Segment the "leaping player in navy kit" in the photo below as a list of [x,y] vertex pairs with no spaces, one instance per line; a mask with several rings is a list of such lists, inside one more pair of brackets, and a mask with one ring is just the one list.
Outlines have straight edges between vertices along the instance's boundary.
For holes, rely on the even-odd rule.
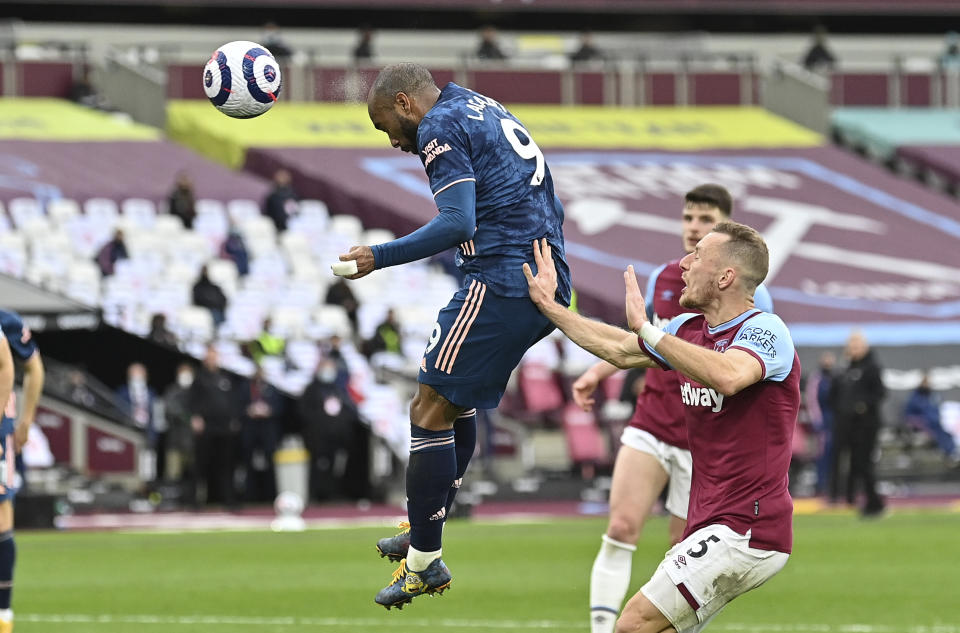
[[0,388],[0,401],[5,406],[0,423],[0,633],[8,633],[13,630],[13,615],[11,604],[15,557],[14,528],[15,457],[27,440],[30,427],[33,423],[44,382],[45,372],[39,352],[30,332],[17,313],[0,309],[0,337],[6,350],[24,364],[23,401],[18,416],[15,396],[10,392],[5,396]]
[[[590,591],[590,620],[592,633],[612,633],[630,582],[633,552],[646,519],[664,488],[668,491],[664,507],[670,515],[669,532],[671,546],[679,542],[686,525],[692,465],[682,403],[676,395],[677,373],[656,368],[646,371],[644,390],[637,397],[634,413],[623,433],[613,470],[608,525],[591,570]],[[719,184],[705,183],[693,188],[684,195],[681,217],[681,234],[684,251],[689,254],[718,222],[730,219],[734,203],[729,192]],[[688,311],[679,302],[683,285],[680,258],[656,268],[649,278],[645,291],[647,316],[655,324],[662,327],[671,319]],[[572,385],[575,403],[589,411],[594,403],[593,394],[601,381],[618,371],[616,367],[601,360],[583,373]],[[772,301],[766,288],[759,285],[754,296],[755,306],[766,312],[772,312]]]
[[679,304],[702,313],[679,314],[662,329],[650,323],[632,265],[624,274],[629,332],[570,312],[552,299],[556,288],[549,244],[535,242],[534,253],[539,272],[524,267],[533,301],[573,342],[618,367],[661,367],[679,372],[675,395],[683,404],[693,466],[687,524],[682,541],[670,549],[650,580],[628,602],[616,624],[615,633],[699,632],[729,601],[767,581],[785,565],[792,549],[792,501],[788,489],[788,471],[800,397],[800,365],[789,331],[779,316],[754,308],[754,291],[768,273],[768,251],[762,237],[754,229],[732,222],[720,222],[680,263],[684,285]]
[[368,97],[368,112],[374,126],[387,134],[392,147],[420,155],[440,214],[412,234],[384,244],[352,247],[340,260],[357,262],[357,273],[347,278],[358,279],[377,269],[418,260],[457,246],[457,264],[466,279],[447,306],[441,309],[420,366],[418,391],[410,407],[411,446],[406,478],[409,529],[378,542],[379,553],[401,563],[391,582],[376,595],[377,604],[401,607],[418,595],[442,592],[451,583],[451,574],[441,559],[442,528],[476,443],[476,409],[497,407],[509,377],[527,349],[555,329],[530,300],[521,266],[532,261],[529,243],[542,239],[551,245],[557,282],[553,299],[568,306],[571,292],[569,272],[564,256],[563,209],[554,192],[552,176],[541,151],[521,122],[498,102],[450,82],[439,90],[426,67],[406,62],[382,69]]

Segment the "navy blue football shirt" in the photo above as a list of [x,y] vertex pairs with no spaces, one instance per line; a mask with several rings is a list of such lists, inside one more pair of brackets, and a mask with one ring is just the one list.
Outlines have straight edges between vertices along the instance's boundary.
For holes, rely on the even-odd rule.
[[0,328],[3,334],[7,339],[13,356],[23,361],[28,359],[37,351],[37,346],[33,340],[29,329],[24,324],[21,317],[17,313],[0,309]]
[[457,183],[475,180],[476,194],[476,231],[471,241],[459,245],[456,264],[469,277],[478,279],[499,295],[509,297],[528,297],[528,285],[521,269],[524,262],[532,263],[532,245],[534,240],[546,237],[552,248],[558,276],[558,298],[568,303],[570,299],[570,274],[565,259],[562,225],[564,217],[563,207],[555,194],[552,177],[542,152],[523,125],[502,105],[496,101],[453,83],[448,83],[442,90],[437,102],[426,114],[418,127],[417,146],[434,195]]

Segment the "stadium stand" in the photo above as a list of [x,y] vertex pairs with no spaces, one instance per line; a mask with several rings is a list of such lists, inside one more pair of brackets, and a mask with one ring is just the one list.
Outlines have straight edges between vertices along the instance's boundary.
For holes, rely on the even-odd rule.
[[[0,236],[3,248],[2,271],[102,309],[104,321],[145,337],[153,314],[163,314],[185,350],[200,358],[206,343],[215,342],[224,368],[249,376],[254,367],[243,346],[258,335],[268,317],[276,334],[289,340],[287,359],[264,359],[266,378],[290,394],[298,395],[313,376],[320,353],[316,344],[336,334],[348,342],[342,347],[369,419],[391,439],[399,456],[406,452],[403,394],[388,395],[371,380],[375,369],[355,350],[353,328],[342,307],[324,304],[327,286],[334,280],[327,266],[351,245],[363,239],[388,240],[393,235],[383,230],[367,232],[356,216],[330,215],[324,202],[307,199],[285,234],[277,235],[272,222],[260,214],[260,202],[267,191],[267,183],[253,174],[232,172],[166,141],[67,142],[10,140],[3,143],[4,163],[31,177],[0,179],[0,197],[6,229]],[[422,264],[382,273],[358,291],[362,300],[356,341],[369,337],[389,307],[409,316],[423,301],[433,305],[446,300],[455,285],[451,278]],[[164,203],[178,171],[189,172],[197,185],[196,217],[192,231],[185,229],[179,219],[165,213]],[[202,265],[229,298],[225,322],[217,327],[208,310],[191,305],[190,290]],[[242,233],[251,257],[249,274],[241,278],[233,261],[217,257],[231,223]],[[122,231],[129,258],[117,261],[113,275],[103,276],[93,257],[118,228]],[[412,321],[406,358],[386,361],[392,370],[409,376],[416,371],[425,321]],[[56,115],[72,115],[73,106],[61,106]],[[89,178],[76,167],[91,164]]]
[[[632,262],[641,274],[676,254],[670,236],[676,233],[674,199],[698,179],[716,179],[736,189],[738,218],[763,227],[791,254],[775,261],[774,298],[808,352],[839,344],[853,322],[864,325],[872,341],[902,357],[903,341],[955,344],[956,322],[950,299],[955,265],[946,257],[957,237],[955,203],[896,179],[842,151],[825,146],[824,139],[753,106],[761,105],[840,139],[862,153],[921,174],[943,189],[953,186],[949,140],[941,133],[957,105],[957,73],[937,62],[943,43],[940,35],[897,38],[839,35],[829,37],[838,62],[830,74],[806,73],[797,63],[809,39],[804,35],[639,34],[599,33],[595,39],[606,60],[572,67],[567,59],[580,33],[503,33],[510,60],[494,65],[472,59],[473,40],[459,31],[379,31],[377,64],[356,65],[349,58],[352,31],[285,28],[294,55],[285,67],[285,99],[268,117],[236,125],[203,102],[193,60],[219,41],[260,35],[255,30],[206,28],[175,35],[163,26],[117,30],[91,24],[93,73],[110,95],[118,92],[105,68],[139,67],[144,90],[171,98],[164,123],[170,138],[232,168],[244,168],[257,192],[202,190],[224,174],[197,179],[197,221],[188,233],[161,206],[175,174],[144,178],[120,193],[99,174],[123,172],[107,153],[134,163],[132,140],[87,163],[106,166],[81,175],[58,195],[32,179],[31,190],[3,195],[7,213],[0,216],[3,270],[103,307],[106,318],[142,334],[151,310],[168,312],[170,325],[195,355],[206,340],[216,339],[226,366],[250,372],[241,344],[257,334],[267,316],[277,334],[289,339],[287,364],[267,360],[269,378],[293,393],[302,388],[318,353],[309,341],[354,334],[342,308],[323,305],[327,264],[352,243],[384,241],[419,225],[433,215],[417,162],[385,149],[382,136],[370,128],[363,107],[310,101],[361,101],[379,64],[411,55],[434,66],[438,81],[456,80],[513,104],[654,106],[642,110],[525,106],[513,107],[546,150],[568,213],[567,235],[576,278],[592,280],[579,289],[582,310],[617,321],[621,318],[620,287],[612,271]],[[401,274],[384,271],[351,286],[360,300],[359,337],[369,336],[388,306],[395,308],[408,332],[406,360],[383,365],[400,372],[418,357],[425,330],[453,282],[428,268],[406,267]],[[265,182],[280,166],[290,170],[303,200],[286,233],[279,235],[258,210]],[[562,396],[520,388],[508,412],[556,427],[567,424]],[[190,305],[187,289],[202,264],[229,299],[225,322],[217,328],[208,312]],[[122,227],[131,256],[106,280],[89,260],[114,226]],[[583,358],[563,344],[564,354],[532,355],[526,377],[538,374],[559,384]],[[240,231],[251,255],[251,272],[245,278],[216,254],[232,224]],[[13,75],[39,47],[26,41],[56,40],[56,26],[22,24]],[[69,52],[40,73],[51,77],[81,63]],[[65,144],[55,153],[73,167],[86,163]],[[175,159],[193,173],[198,156],[186,152]],[[61,125],[61,134],[71,133],[98,125]],[[64,255],[67,240],[81,264]],[[141,141],[148,152],[160,141]],[[130,107],[134,119],[151,119]],[[25,157],[37,147],[16,149]],[[402,302],[420,292],[417,304]],[[57,164],[53,155],[36,163]],[[704,109],[671,107],[710,104]]]

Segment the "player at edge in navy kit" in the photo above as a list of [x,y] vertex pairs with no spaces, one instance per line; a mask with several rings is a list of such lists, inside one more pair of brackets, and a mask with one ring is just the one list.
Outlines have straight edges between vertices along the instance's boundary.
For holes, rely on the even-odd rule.
[[401,562],[392,582],[376,595],[377,604],[401,607],[417,596],[444,591],[452,578],[441,558],[442,528],[476,443],[476,408],[488,409],[497,407],[511,373],[527,349],[555,329],[530,301],[521,266],[532,263],[530,243],[542,239],[551,245],[558,282],[554,298],[563,305],[570,305],[570,275],[564,256],[563,209],[554,192],[553,181],[542,152],[522,124],[498,102],[450,82],[440,90],[426,67],[406,62],[382,69],[368,97],[368,112],[375,127],[388,135],[392,147],[420,155],[440,214],[410,235],[384,244],[352,247],[340,260],[356,261],[358,273],[347,277],[355,280],[377,269],[418,260],[457,246],[456,262],[466,279],[447,306],[441,309],[420,366],[418,391],[410,405],[411,446],[406,478],[409,529],[377,543],[381,555]]
[[[0,326],[5,352],[23,363],[24,371],[23,392],[24,396],[18,420],[16,399],[12,391],[6,392],[0,387],[0,400],[5,406],[0,424],[0,497],[0,633],[8,633],[13,630],[13,614],[11,606],[14,567],[16,551],[14,539],[14,511],[13,500],[15,493],[15,457],[27,440],[29,429],[33,422],[44,382],[44,367],[31,333],[17,313],[0,309]],[[13,370],[11,365],[11,381]]]
[[685,308],[701,311],[678,315],[662,329],[650,322],[632,265],[624,273],[627,319],[631,332],[571,313],[553,300],[556,286],[548,243],[534,243],[534,254],[539,270],[536,275],[524,264],[532,301],[575,343],[618,367],[660,367],[678,371],[675,395],[683,404],[693,466],[687,525],[681,541],[669,550],[649,581],[626,604],[616,624],[615,633],[698,633],[732,600],[769,580],[784,567],[792,550],[793,502],[788,490],[788,472],[792,451],[792,439],[800,403],[799,381],[801,368],[788,328],[778,316],[754,308],[754,290],[765,279],[770,261],[765,241],[754,229],[734,222],[720,222],[680,263],[684,285],[679,303]]

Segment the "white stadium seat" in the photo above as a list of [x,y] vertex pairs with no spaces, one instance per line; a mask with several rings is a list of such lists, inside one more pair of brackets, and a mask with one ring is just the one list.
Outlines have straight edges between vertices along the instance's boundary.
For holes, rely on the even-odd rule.
[[46,217],[40,216],[38,217],[32,217],[26,220],[18,226],[20,232],[29,239],[38,236],[43,237],[51,232],[50,224]]
[[225,239],[228,231],[228,223],[225,215],[221,212],[205,212],[203,213],[198,213],[193,222],[193,231],[207,239],[211,253],[218,251],[221,245]]
[[288,255],[288,259],[293,281],[298,281],[302,280],[311,281],[323,281],[328,280],[331,275],[330,268],[325,271],[320,268],[309,254],[295,254]]
[[347,238],[353,243],[358,243],[364,229],[362,223],[359,218],[349,215],[335,215],[330,218],[329,230],[333,233],[339,234]]
[[124,242],[127,247],[128,255],[133,258],[137,258],[148,257],[153,254],[161,254],[165,253],[168,242],[161,237],[157,235],[152,231],[147,231],[137,228],[132,228],[124,233]]
[[213,258],[206,263],[207,271],[209,279],[219,286],[227,297],[231,298],[236,292],[238,284],[238,272],[235,263],[231,260]]
[[208,342],[213,339],[214,322],[208,309],[196,306],[184,306],[177,311],[175,320],[174,329],[181,338],[188,341]]
[[322,218],[327,219],[330,217],[328,207],[323,201],[312,199],[305,199],[300,201],[299,206],[299,216],[303,217]]
[[302,337],[307,327],[309,318],[309,313],[304,309],[298,306],[279,306],[274,308],[270,311],[271,329],[271,333],[284,338],[297,338]]
[[156,204],[151,200],[140,198],[127,198],[121,204],[121,210],[123,216],[137,225],[144,228],[152,228],[156,220]]
[[99,268],[92,262],[87,260],[73,260],[67,271],[64,290],[68,297],[95,306],[100,302],[101,284],[101,276]]
[[7,250],[21,251],[25,252],[27,243],[25,237],[18,233],[5,233],[0,235],[0,249]]
[[8,212],[14,226],[18,228],[22,227],[31,220],[37,218],[42,218],[44,215],[43,209],[38,200],[31,198],[20,197],[12,199],[8,204]]
[[62,198],[48,202],[47,207],[47,215],[51,222],[55,226],[61,226],[74,217],[80,215],[82,211],[77,201],[69,198]]
[[175,261],[167,265],[163,272],[165,280],[188,286],[192,288],[198,278],[198,269],[187,262],[181,261]]
[[309,255],[311,251],[311,246],[307,237],[302,234],[288,231],[281,235],[280,240],[284,252],[291,256],[294,254],[305,254]]
[[385,229],[371,229],[363,232],[360,238],[360,243],[370,245],[386,243],[396,239],[395,233]]
[[352,331],[352,327],[346,311],[342,306],[336,305],[323,305],[316,308],[313,312],[313,321],[316,338],[324,338],[334,334],[341,336],[343,338],[350,338]]
[[73,250],[76,255],[83,257],[93,257],[97,252],[112,236],[112,226],[108,226],[98,222],[94,219],[85,215],[82,215],[68,219],[65,227],[73,245]]
[[153,229],[158,236],[162,236],[167,239],[176,239],[184,230],[184,226],[182,221],[178,216],[166,214],[157,216]]
[[72,281],[89,282],[100,282],[101,278],[101,273],[99,267],[92,261],[80,259],[76,259],[72,261],[67,274],[68,279]]
[[255,259],[269,256],[273,256],[278,253],[276,240],[271,236],[258,235],[245,238],[245,245],[250,256]]
[[197,215],[201,215],[210,213],[222,216],[226,219],[226,209],[224,204],[218,200],[201,198],[195,201],[195,211]]
[[258,239],[265,239],[276,240],[276,227],[271,219],[261,215],[246,218],[238,226],[245,240],[250,241]]
[[324,234],[329,226],[329,218],[326,216],[305,216],[301,214],[291,218],[288,222],[287,233],[294,233],[303,235],[311,240]]
[[119,217],[117,205],[115,201],[105,198],[91,198],[86,201],[83,206],[85,215],[92,220],[97,223],[112,229],[115,225]]
[[66,233],[60,232],[49,232],[45,234],[33,234],[27,235],[30,245],[30,250],[34,257],[50,253],[70,258],[71,252],[71,243],[70,238]]
[[286,349],[286,355],[293,364],[301,369],[312,372],[316,368],[320,358],[320,351],[317,342],[310,340],[295,339],[287,342]]
[[0,272],[15,277],[19,278],[23,276],[25,270],[27,258],[26,247],[26,242],[22,235],[15,233],[0,233]]
[[253,200],[247,199],[235,199],[227,202],[227,212],[230,220],[238,225],[243,223],[248,218],[261,216],[261,209],[259,203]]
[[184,232],[181,236],[171,242],[167,242],[167,251],[169,256],[172,261],[185,260],[193,262],[197,264],[205,262],[208,259],[216,252],[207,238],[195,232]]
[[285,261],[278,251],[260,254],[251,262],[248,280],[261,280],[271,285],[274,291],[281,288],[287,277],[287,266]]
[[324,286],[317,282],[303,281],[290,281],[280,294],[278,301],[281,305],[297,306],[308,310],[318,305],[321,300],[321,292],[325,290]]
[[166,313],[190,305],[192,301],[192,284],[187,284],[174,280],[166,280],[154,284],[150,289],[141,295],[141,303],[149,309],[151,313],[162,312]]

